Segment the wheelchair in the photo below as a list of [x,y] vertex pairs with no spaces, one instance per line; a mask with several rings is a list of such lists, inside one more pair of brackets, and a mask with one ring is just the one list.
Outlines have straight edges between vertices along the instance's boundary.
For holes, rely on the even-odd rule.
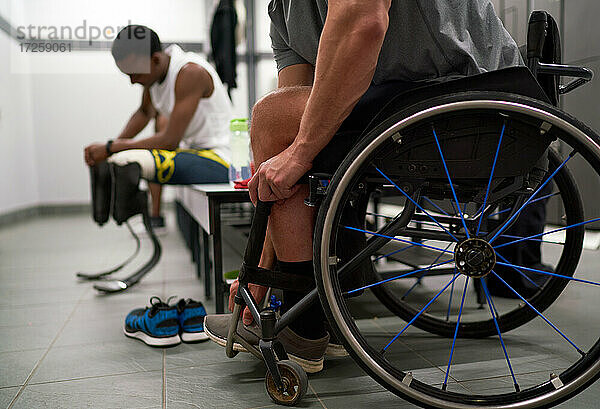
[[[429,83],[389,102],[333,175],[311,175],[309,205],[318,206],[314,235],[314,288],[285,314],[278,316],[273,307],[260,311],[248,288],[248,282],[286,289],[312,286],[258,267],[270,211],[270,203],[258,202],[240,274],[226,348],[228,358],[237,355],[232,346],[237,342],[266,363],[266,391],[277,404],[296,405],[307,390],[307,375],[297,363],[290,361],[276,335],[312,303],[320,301],[332,329],[356,363],[384,388],[419,406],[439,408],[534,408],[555,406],[580,392],[600,377],[600,345],[593,308],[583,308],[575,301],[585,295],[591,299],[599,282],[581,260],[584,250],[584,232],[600,218],[585,216],[581,187],[600,184],[600,135],[557,107],[559,96],[592,79],[589,69],[560,65],[560,44],[556,24],[546,12],[533,12],[529,24],[526,67],[516,67],[440,83]],[[242,309],[247,306],[263,332],[257,349],[237,335],[236,330]],[[512,228],[531,216],[530,208],[541,205],[541,228],[516,236]],[[522,256],[511,258],[509,248],[525,243],[533,245],[544,262],[532,265]],[[492,286],[503,288],[511,297],[498,297]],[[566,85],[560,85],[560,76],[577,77]],[[590,330],[573,336],[574,326]],[[363,306],[376,318],[365,319]],[[350,239],[357,251],[347,254]]]

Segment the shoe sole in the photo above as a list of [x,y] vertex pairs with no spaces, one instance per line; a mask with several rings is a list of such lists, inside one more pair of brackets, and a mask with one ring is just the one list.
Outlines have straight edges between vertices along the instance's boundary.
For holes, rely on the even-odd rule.
[[124,327],[124,334],[128,337],[132,338],[137,339],[143,342],[147,345],[153,347],[167,347],[179,345],[181,343],[181,339],[178,334],[174,336],[168,337],[164,337],[158,338],[152,337],[142,331],[130,332]]
[[[311,360],[299,357],[292,354],[288,352],[288,357],[300,365],[304,369],[306,373],[315,373],[319,372],[323,369],[323,365],[324,359],[322,358],[318,360]],[[215,334],[211,333],[207,326],[205,324],[205,332],[209,339],[221,346],[226,347],[227,339],[219,336]],[[249,352],[244,346],[234,341],[233,350],[237,352]]]
[[330,342],[327,347],[325,354],[325,356],[332,357],[344,357],[349,356],[348,352],[345,349],[343,345],[335,344],[331,344]]
[[204,342],[208,340],[209,340],[209,338],[207,334],[203,331],[199,332],[184,332],[180,335],[182,342],[187,343],[193,343]]

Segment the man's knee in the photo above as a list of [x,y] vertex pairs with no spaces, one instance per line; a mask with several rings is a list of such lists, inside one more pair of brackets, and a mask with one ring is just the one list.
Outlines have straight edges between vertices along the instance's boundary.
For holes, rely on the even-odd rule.
[[255,105],[252,112],[251,133],[251,139],[253,150],[263,150],[268,147],[276,147],[285,146],[291,144],[298,131],[303,112],[310,93],[310,87],[290,87],[276,90],[268,94],[259,100]]

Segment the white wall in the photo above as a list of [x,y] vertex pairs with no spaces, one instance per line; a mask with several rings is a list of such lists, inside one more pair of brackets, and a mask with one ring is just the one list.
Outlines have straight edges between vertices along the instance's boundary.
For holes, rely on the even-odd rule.
[[35,161],[35,144],[33,138],[34,130],[32,112],[30,82],[29,76],[11,73],[7,63],[11,49],[17,47],[5,33],[0,32],[0,60],[6,63],[0,63],[0,141],[1,145],[0,162],[0,214],[34,205],[39,201],[37,173],[37,167]]
[[[35,158],[39,172],[39,201],[45,204],[76,203],[84,203],[89,201],[89,177],[87,168],[83,160],[83,147],[93,142],[103,142],[116,137],[129,117],[138,108],[141,97],[141,86],[131,86],[128,78],[117,70],[109,52],[75,52],[51,60],[45,56],[31,56],[32,64],[41,64],[40,58],[46,66],[54,64],[58,66],[68,65],[76,72],[84,71],[84,65],[90,64],[107,67],[113,73],[75,74],[32,74],[32,100],[35,135]],[[148,126],[145,133],[151,132]]]
[[[21,52],[17,42],[0,32],[0,139],[2,143],[2,159],[0,166],[0,214],[19,208],[39,204],[60,204],[89,203],[89,175],[83,160],[83,146],[95,141],[103,142],[119,133],[126,121],[139,104],[141,96],[141,86],[131,86],[127,77],[118,71],[109,51],[88,51],[34,54]],[[214,4],[209,0],[179,0],[166,2],[162,0],[105,0],[101,2],[86,0],[63,0],[58,4],[50,0],[0,0],[0,14],[9,21],[13,27],[34,25],[78,27],[85,21],[87,25],[108,26],[126,25],[130,22],[144,24],[156,30],[164,42],[207,42],[209,22],[208,12]],[[240,116],[246,116],[247,108],[245,70],[240,85],[244,89],[237,93],[236,110]],[[149,125],[142,135],[152,133]]]

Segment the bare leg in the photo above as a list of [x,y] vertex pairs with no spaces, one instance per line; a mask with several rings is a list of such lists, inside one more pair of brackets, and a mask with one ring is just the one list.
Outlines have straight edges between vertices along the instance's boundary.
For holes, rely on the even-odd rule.
[[151,216],[156,217],[160,216],[161,205],[162,185],[155,183],[148,183],[149,189],[151,194],[152,200]]
[[[263,98],[255,105],[253,111],[251,129],[251,140],[254,157],[257,167],[266,160],[276,155],[291,145],[297,134],[302,116],[310,91],[309,87],[281,88]],[[274,204],[269,221],[269,227],[277,257],[281,261],[291,262],[312,260],[312,239],[314,219],[314,210],[304,204],[304,199],[308,194],[308,186],[303,186],[295,195],[281,203]]]

